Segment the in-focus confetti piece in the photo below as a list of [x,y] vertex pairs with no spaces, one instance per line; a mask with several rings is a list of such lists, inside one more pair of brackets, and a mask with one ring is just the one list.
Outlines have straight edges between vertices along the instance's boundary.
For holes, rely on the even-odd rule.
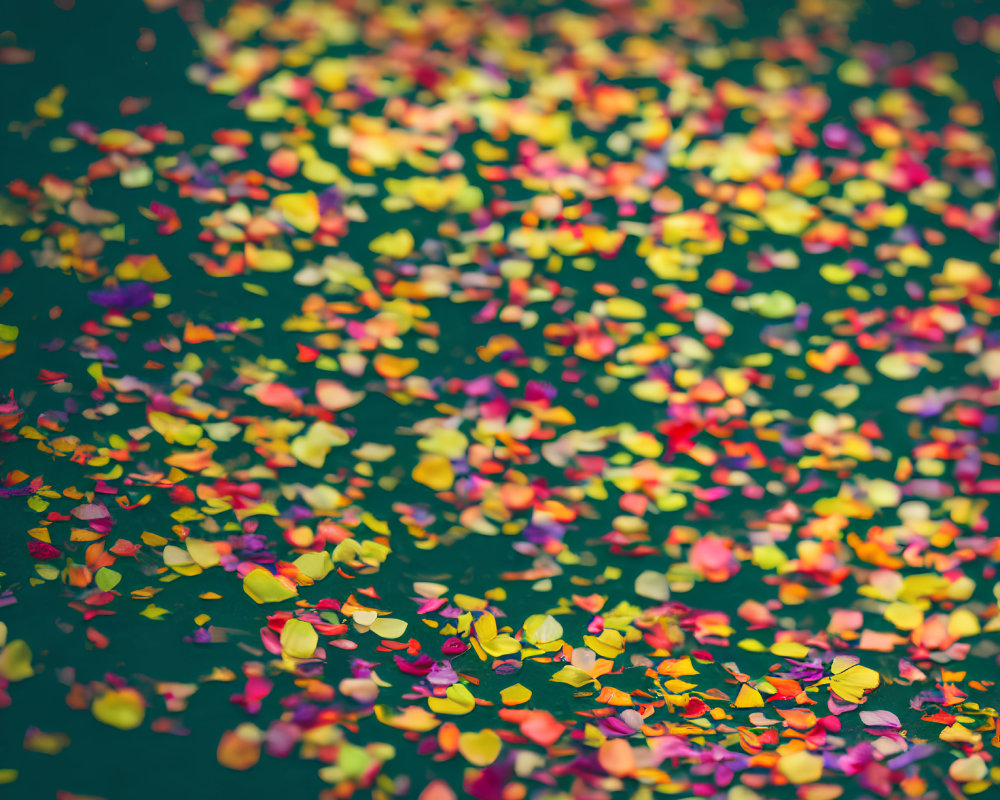
[[263,568],[257,568],[250,571],[243,580],[244,591],[257,603],[270,603],[279,602],[295,596],[296,592],[293,586],[290,586]]

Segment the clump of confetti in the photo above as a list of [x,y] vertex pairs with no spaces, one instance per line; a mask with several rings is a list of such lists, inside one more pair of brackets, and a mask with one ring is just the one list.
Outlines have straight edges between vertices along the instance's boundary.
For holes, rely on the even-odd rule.
[[[0,199],[0,499],[6,514],[0,561],[0,778],[18,796],[115,800],[173,795],[510,800],[700,798],[723,800],[992,797],[1000,785],[1000,555],[995,496],[1000,493],[1000,204],[991,132],[999,122],[1000,16],[973,2],[967,10],[829,0],[803,0],[778,10],[735,0],[554,3],[525,7],[479,2],[129,0],[120,45],[142,78],[94,92],[85,63],[52,79],[55,51],[35,24],[0,33],[0,73],[33,96],[9,108],[7,173]],[[934,48],[870,21],[875,10],[900,24],[932,25]],[[87,10],[62,0],[48,26],[70,30]],[[152,58],[165,78],[142,82]]]

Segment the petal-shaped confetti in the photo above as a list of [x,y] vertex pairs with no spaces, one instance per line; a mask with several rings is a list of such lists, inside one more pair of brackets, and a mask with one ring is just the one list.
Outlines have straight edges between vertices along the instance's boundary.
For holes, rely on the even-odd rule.
[[145,718],[146,705],[145,701],[139,692],[131,688],[125,688],[120,690],[108,690],[94,699],[91,709],[95,718],[105,724],[123,730],[129,730],[139,727]]
[[313,656],[318,645],[318,635],[314,627],[308,622],[294,618],[286,621],[281,631],[280,640],[281,647],[284,654],[293,658],[309,658]]
[[31,677],[35,674],[32,664],[32,652],[29,645],[23,640],[15,639],[7,643],[0,651],[0,674],[6,681],[17,682]]
[[478,732],[465,732],[460,735],[458,741],[458,749],[460,753],[471,765],[482,767],[487,766],[493,763],[499,755],[502,747],[502,742],[499,736],[491,729],[484,729]]
[[475,700],[469,689],[459,683],[447,688],[445,697],[439,697],[433,696],[428,699],[428,704],[431,710],[437,713],[453,715],[464,715],[472,711],[475,706]]
[[832,664],[833,675],[830,680],[830,688],[837,696],[850,703],[860,703],[864,702],[866,691],[872,690],[878,687],[880,683],[880,678],[878,673],[870,668],[863,666],[843,657],[838,657]]
[[268,603],[279,602],[295,596],[296,592],[294,586],[274,575],[264,568],[257,568],[250,571],[243,580],[244,591],[257,603]]

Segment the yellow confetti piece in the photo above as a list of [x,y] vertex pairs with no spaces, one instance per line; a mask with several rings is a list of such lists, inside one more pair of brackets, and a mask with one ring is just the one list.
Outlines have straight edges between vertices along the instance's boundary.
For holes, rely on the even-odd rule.
[[957,609],[950,614],[947,627],[948,635],[957,639],[972,636],[978,635],[982,630],[978,617],[968,609]]
[[736,708],[749,708],[762,707],[765,705],[761,693],[756,689],[746,684],[742,684],[734,704]]
[[24,640],[16,639],[9,642],[0,653],[0,676],[9,681],[16,682],[30,678],[35,674],[32,665],[32,653],[30,648]]
[[645,318],[646,314],[646,308],[640,303],[634,300],[622,297],[613,297],[606,301],[607,312],[609,316],[619,319],[636,320]]
[[294,438],[291,443],[291,454],[301,462],[309,466],[320,468],[324,465],[327,456],[332,448],[342,446],[348,443],[350,438],[346,431],[338,426],[321,421],[317,421],[310,426],[305,434]]
[[529,617],[523,625],[524,639],[530,643],[545,649],[556,649],[561,646],[561,641],[563,634],[563,627],[552,615],[537,614]]
[[512,706],[522,704],[531,699],[532,695],[531,690],[518,683],[507,687],[501,690],[501,699],[504,705]]
[[[279,195],[272,199],[271,205],[282,212],[285,220],[297,229],[306,233],[312,233],[318,227],[320,219],[318,196],[313,192],[295,194],[293,193]],[[307,173],[307,179],[314,180]],[[315,162],[309,162],[307,168]]]
[[390,639],[395,639],[400,637],[406,632],[408,625],[405,621],[399,619],[379,617],[370,626],[370,631],[381,638]]
[[520,651],[521,647],[520,643],[512,637],[506,634],[498,634],[495,617],[488,612],[481,615],[474,624],[474,630],[476,634],[475,644],[482,648],[485,652],[494,657],[499,657],[516,653]]
[[331,184],[336,182],[342,178],[342,173],[336,165],[326,161],[316,158],[305,162],[302,167],[302,175],[308,180],[314,183],[325,184]]
[[161,620],[166,615],[170,613],[167,609],[159,607],[152,603],[149,603],[139,614],[149,619],[156,621]]
[[420,732],[426,732],[432,730],[440,725],[441,721],[429,711],[418,706],[411,706],[401,709],[398,713],[388,706],[384,705],[375,705],[375,711],[376,717],[381,723],[397,729]]
[[884,619],[901,630],[913,630],[923,623],[924,619],[924,614],[922,610],[908,603],[895,602],[887,606],[884,612]]
[[435,491],[444,491],[451,488],[454,482],[455,475],[450,462],[446,457],[438,455],[424,455],[413,469],[411,475],[413,480]]
[[267,288],[258,284],[247,282],[242,282],[242,287],[247,291],[253,294],[264,297],[270,296]]
[[822,777],[823,767],[823,759],[821,755],[802,750],[797,752],[781,756],[777,763],[777,771],[790,782],[797,785],[817,783]]
[[416,358],[395,356],[387,353],[378,353],[373,360],[373,365],[377,373],[385,378],[402,378],[410,374],[419,366],[419,362]]
[[961,722],[956,722],[944,728],[939,734],[939,738],[945,742],[975,745],[979,745],[982,740],[981,734],[966,728]]
[[162,546],[167,544],[169,540],[157,534],[149,532],[142,532],[141,537],[142,541],[149,546],[154,547]]
[[297,569],[305,575],[314,581],[318,581],[324,578],[334,569],[334,565],[330,555],[327,551],[317,553],[306,553],[300,556],[293,562]]
[[577,688],[592,683],[596,683],[596,679],[592,677],[586,672],[571,665],[565,665],[550,677],[550,681],[565,683]]
[[372,252],[398,259],[404,258],[412,252],[415,244],[412,234],[408,230],[402,229],[392,233],[384,233],[372,241],[369,246]]
[[623,652],[625,647],[625,641],[621,634],[614,630],[606,629],[598,636],[584,636],[584,641],[586,645],[600,656],[606,658],[614,658]]
[[63,113],[62,104],[66,98],[68,93],[65,85],[58,85],[51,90],[49,94],[36,101],[34,107],[35,113],[40,117],[44,119],[57,119],[61,117]]
[[131,730],[140,726],[144,720],[145,712],[145,701],[139,692],[131,688],[126,688],[121,690],[110,690],[101,695],[94,700],[91,708],[93,715],[98,721],[121,730]]
[[264,568],[255,568],[245,576],[243,583],[244,591],[257,603],[279,602],[294,597],[297,593],[294,588],[274,575]]
[[138,263],[134,260],[127,260],[117,265],[115,269],[115,276],[122,280],[141,280],[148,283],[157,283],[165,281],[172,277],[156,254],[142,258]]
[[460,753],[469,763],[479,767],[484,767],[493,763],[499,755],[502,747],[502,740],[492,729],[484,729],[476,733],[468,732],[461,733],[458,740],[458,749]]
[[211,542],[190,537],[185,540],[185,546],[193,562],[205,569],[218,565],[221,559],[219,552]]
[[475,700],[468,688],[461,684],[453,684],[447,688],[445,698],[434,696],[428,697],[428,705],[431,711],[441,714],[456,715],[464,715],[470,713],[475,707]]
[[835,658],[831,666],[834,673],[830,680],[831,689],[837,696],[850,703],[860,703],[864,701],[865,691],[877,688],[880,683],[880,676],[875,670],[856,664],[850,659],[840,656]]
[[318,634],[311,624],[302,620],[293,618],[286,621],[281,631],[280,642],[283,654],[292,658],[302,659],[311,658],[314,654],[318,645]]
[[247,263],[252,269],[263,272],[281,272],[290,270],[294,263],[292,254],[286,251],[271,249],[252,250],[248,245],[248,254]]
[[807,657],[809,653],[809,649],[806,645],[796,642],[786,641],[784,642],[777,642],[768,649],[772,654],[787,658],[801,659]]

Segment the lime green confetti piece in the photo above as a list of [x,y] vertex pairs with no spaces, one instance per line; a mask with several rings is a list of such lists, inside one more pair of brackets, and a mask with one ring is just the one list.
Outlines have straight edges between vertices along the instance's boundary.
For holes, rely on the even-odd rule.
[[243,582],[244,591],[257,603],[279,602],[296,596],[295,590],[288,587],[267,570],[263,568],[256,568],[246,575]]
[[779,319],[794,315],[798,304],[791,295],[781,290],[776,290],[769,293],[755,293],[749,297],[750,308],[760,316],[770,319]]
[[264,297],[270,296],[267,289],[261,285],[243,281],[242,286],[246,291]]
[[108,567],[102,567],[95,573],[95,582],[99,589],[103,591],[110,591],[120,583],[122,576],[120,573]]
[[152,603],[149,603],[146,608],[139,612],[139,614],[155,621],[159,621],[166,615],[170,613],[167,609],[159,607]]
[[304,659],[313,657],[318,645],[318,634],[311,624],[302,620],[292,618],[286,621],[281,631],[280,640],[283,653],[292,658]]
[[320,553],[306,553],[300,556],[293,562],[297,569],[314,581],[318,581],[324,579],[335,567],[328,551],[324,551]]

